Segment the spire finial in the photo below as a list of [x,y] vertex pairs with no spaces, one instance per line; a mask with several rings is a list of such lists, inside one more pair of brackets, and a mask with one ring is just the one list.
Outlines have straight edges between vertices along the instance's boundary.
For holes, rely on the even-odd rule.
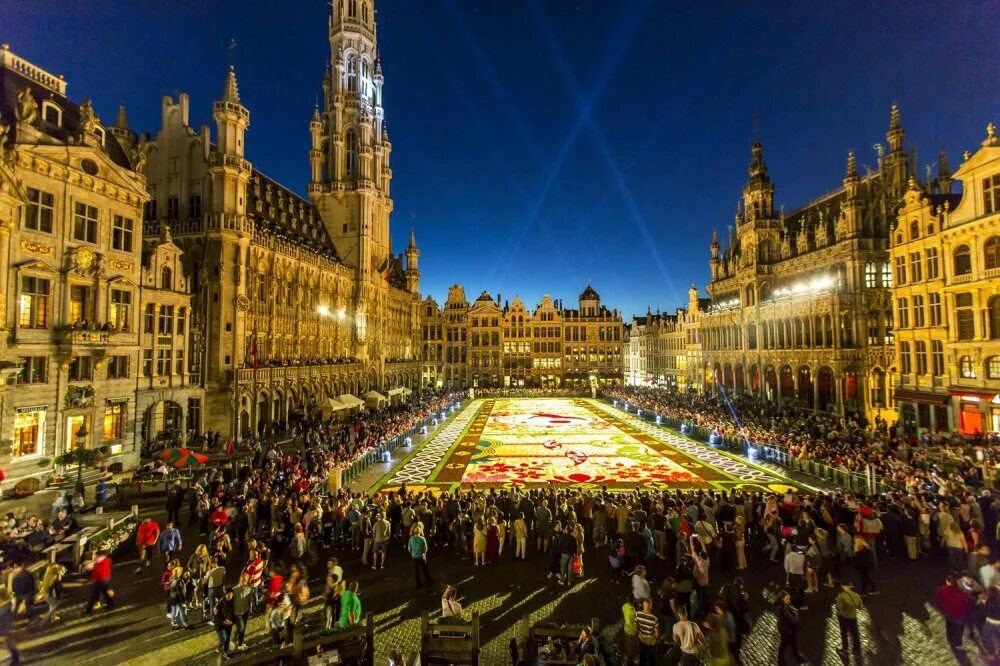
[[230,63],[222,97],[223,101],[241,104],[240,99],[237,81],[235,73],[235,68],[233,64]]
[[1000,139],[998,139],[996,131],[996,126],[993,122],[989,122],[986,129],[987,131],[987,136],[985,140],[982,145],[985,146],[995,146],[1000,145]]
[[853,149],[849,151],[847,159],[847,163],[846,178],[854,178],[858,176],[857,169],[857,165],[856,156]]
[[890,130],[896,130],[901,129],[901,118],[900,111],[898,105],[894,102],[891,107],[890,114]]
[[411,225],[411,229],[409,241],[409,249],[416,249],[415,232],[414,226]]
[[718,246],[719,242],[718,234],[718,230],[717,229],[713,229],[712,238],[712,245],[714,246]]
[[119,106],[115,122],[113,126],[120,129],[129,130],[129,124],[124,100],[122,100]]

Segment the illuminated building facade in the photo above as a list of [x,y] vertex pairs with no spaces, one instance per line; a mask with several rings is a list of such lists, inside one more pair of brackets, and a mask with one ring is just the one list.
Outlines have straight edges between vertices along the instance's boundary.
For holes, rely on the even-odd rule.
[[808,408],[836,413],[856,413],[893,420],[895,414],[890,394],[896,365],[893,336],[892,273],[889,261],[889,230],[912,171],[911,158],[903,146],[904,133],[898,108],[892,107],[886,147],[877,144],[878,168],[860,176],[853,152],[848,157],[846,175],[840,187],[788,214],[774,207],[774,190],[759,142],[753,145],[749,176],[735,220],[735,228],[723,247],[715,234],[711,244],[711,304],[700,318],[706,388],[756,395],[772,401],[792,401]]
[[[709,300],[699,298],[697,288],[692,285],[689,291],[688,308],[677,308],[674,314],[648,313],[643,317],[634,317],[626,332],[627,342],[625,378],[627,384],[638,386],[655,386],[682,391],[692,388],[696,390],[701,379],[701,348],[698,324],[702,307],[707,306]],[[697,369],[693,377],[689,377],[688,367]]]
[[[966,153],[964,161],[953,177],[948,171],[946,157],[942,155],[936,181],[922,184],[911,178],[892,236],[892,260],[896,277],[895,300],[900,375],[895,396],[902,421],[910,431],[955,431],[968,435],[1000,431],[1000,141],[991,122],[985,140],[974,154]],[[953,180],[961,181],[961,194],[952,194]]]
[[383,75],[377,47],[374,11],[371,1],[334,1],[327,29],[331,55],[322,83],[323,97],[307,126],[310,139],[308,199],[299,196],[260,172],[245,157],[245,135],[250,125],[250,111],[243,103],[232,67],[225,78],[221,97],[211,105],[216,135],[206,126],[197,131],[189,125],[189,97],[164,98],[162,127],[147,145],[149,158],[146,170],[151,198],[145,212],[144,234],[154,236],[166,224],[182,254],[194,299],[192,317],[198,348],[188,372],[201,377],[206,389],[205,428],[244,435],[315,410],[325,399],[345,393],[362,394],[370,389],[416,386],[419,381],[419,252],[412,231],[405,253],[393,255],[389,219],[392,210],[390,148],[382,104]]
[[532,313],[520,299],[504,303],[499,293],[495,299],[485,291],[470,305],[461,286],[453,285],[442,309],[430,296],[421,305],[424,358],[422,376],[426,384],[455,388],[476,387],[556,387],[622,383],[625,345],[623,322],[619,312],[602,307],[598,293],[589,285],[578,299],[579,308],[569,309],[546,296]]
[[8,481],[52,475],[56,457],[77,447],[105,449],[108,463],[132,467],[138,462],[136,395],[137,367],[140,353],[139,320],[142,304],[142,244],[140,224],[143,203],[147,200],[146,183],[123,109],[112,126],[102,124],[90,100],[79,103],[69,100],[66,81],[17,56],[5,45],[0,53],[0,281],[4,285],[0,309],[0,464]]

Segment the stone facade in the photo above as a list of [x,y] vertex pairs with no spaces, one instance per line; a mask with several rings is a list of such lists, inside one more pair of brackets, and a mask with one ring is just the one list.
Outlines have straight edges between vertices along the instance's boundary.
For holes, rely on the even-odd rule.
[[[953,431],[968,435],[1000,431],[1000,141],[991,122],[985,140],[974,154],[967,153],[961,166],[952,177],[942,154],[936,180],[922,184],[911,178],[891,237],[898,352],[900,371],[895,396],[902,421],[910,431]],[[960,181],[962,194],[952,194],[952,180]]]
[[892,420],[895,412],[888,394],[896,368],[892,326],[892,276],[889,260],[889,231],[912,170],[912,159],[903,146],[904,133],[898,108],[892,107],[886,148],[877,143],[877,168],[859,176],[854,153],[850,153],[843,185],[789,214],[774,208],[774,189],[758,142],[753,147],[748,179],[735,220],[735,227],[724,247],[713,236],[710,265],[712,276],[708,289],[712,302],[700,322],[706,386],[739,393],[748,392],[773,400],[790,400],[810,408],[838,413],[857,412]]
[[682,391],[690,389],[699,390],[702,378],[700,358],[701,352],[697,323],[703,306],[708,304],[707,299],[700,299],[696,287],[692,285],[689,291],[688,308],[677,308],[674,314],[648,312],[644,317],[634,317],[626,332],[627,346],[625,377],[627,384],[637,386],[656,386]]
[[425,385],[462,388],[585,386],[591,384],[622,384],[625,346],[623,321],[619,313],[601,305],[599,295],[590,286],[579,296],[579,309],[568,309],[546,296],[532,313],[518,297],[507,303],[485,291],[470,306],[460,285],[453,285],[443,308],[430,296],[421,305],[423,352],[422,379]]
[[404,255],[393,255],[389,224],[391,209],[389,156],[391,152],[381,104],[382,75],[370,2],[335,2],[328,26],[331,61],[323,81],[323,102],[309,121],[311,177],[306,200],[267,177],[245,158],[245,136],[250,124],[250,112],[241,100],[235,72],[230,68],[220,98],[212,106],[216,137],[206,125],[196,131],[189,125],[189,97],[164,98],[162,126],[150,146],[147,173],[151,198],[145,214],[144,234],[154,236],[166,224],[181,250],[194,297],[191,323],[198,348],[188,372],[201,377],[206,390],[203,427],[241,436],[318,409],[324,399],[346,393],[361,394],[369,390],[419,384],[419,251],[412,233]]
[[102,124],[89,100],[76,104],[67,97],[67,82],[18,57],[5,45],[0,52],[0,270],[5,287],[0,307],[0,461],[8,480],[51,475],[56,457],[78,446],[107,449],[108,463],[131,467],[137,462],[136,373],[140,348],[138,321],[141,306],[141,212],[148,195],[141,168],[142,154],[136,150],[122,109],[113,127]]

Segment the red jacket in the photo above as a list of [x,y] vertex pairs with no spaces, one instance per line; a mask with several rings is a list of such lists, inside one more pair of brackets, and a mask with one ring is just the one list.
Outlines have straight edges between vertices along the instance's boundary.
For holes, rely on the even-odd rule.
[[222,506],[213,511],[210,517],[210,523],[215,526],[223,525],[227,525],[229,521],[228,514]]
[[91,582],[105,582],[110,581],[112,569],[112,561],[110,557],[105,556],[103,557],[98,557],[95,561],[91,573]]
[[152,546],[156,544],[160,529],[158,524],[154,521],[140,523],[137,529],[137,543],[144,546]]
[[974,602],[970,595],[969,595],[956,585],[951,585],[945,584],[937,589],[936,595],[940,609],[946,618],[953,621],[963,623],[967,621],[974,608]]

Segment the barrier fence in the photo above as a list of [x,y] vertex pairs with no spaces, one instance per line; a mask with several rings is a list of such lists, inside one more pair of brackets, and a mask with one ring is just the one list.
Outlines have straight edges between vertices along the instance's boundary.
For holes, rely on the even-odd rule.
[[[344,486],[352,482],[376,463],[386,462],[395,450],[404,444],[416,434],[424,432],[425,427],[429,433],[434,417],[432,416],[407,431],[381,443],[362,454],[341,470],[341,485]],[[446,417],[439,420],[437,425],[441,425],[454,412],[460,410],[463,403],[458,401],[451,406],[445,409]]]
[[712,430],[682,419],[662,414],[650,413],[618,400],[605,397],[605,401],[630,414],[659,426],[674,430],[707,446],[739,455],[751,462],[769,462],[789,470],[813,477],[847,490],[863,494],[882,493],[898,489],[882,477],[874,474],[873,485],[868,474],[848,471],[814,460],[801,460],[784,449],[768,445],[757,444],[745,438],[734,435],[720,436]]

